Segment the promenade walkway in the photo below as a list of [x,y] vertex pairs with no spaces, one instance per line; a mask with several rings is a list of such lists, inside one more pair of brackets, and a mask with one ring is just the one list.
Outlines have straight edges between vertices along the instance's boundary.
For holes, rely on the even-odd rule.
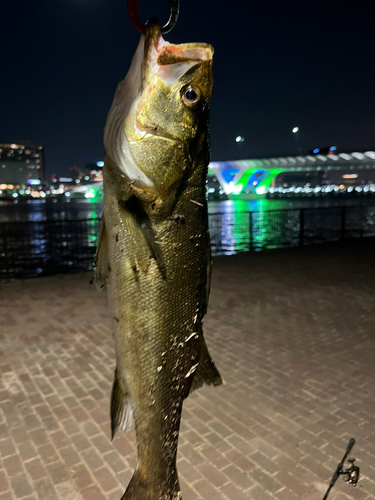
[[[336,466],[342,456],[350,437],[357,438],[353,454],[358,460],[362,476],[356,489],[346,484],[340,478],[330,495],[329,500],[375,500],[375,242],[357,241],[343,245],[335,244],[217,258],[215,262],[209,311],[205,324],[206,339],[213,357],[227,384],[218,388],[201,388],[185,402],[180,439],[178,466],[184,500],[321,500]],[[91,273],[13,282],[0,287],[0,500],[120,500],[133,471],[136,457],[134,432],[120,434],[110,443],[109,402],[114,364],[114,354],[105,294],[96,292],[90,283]]]

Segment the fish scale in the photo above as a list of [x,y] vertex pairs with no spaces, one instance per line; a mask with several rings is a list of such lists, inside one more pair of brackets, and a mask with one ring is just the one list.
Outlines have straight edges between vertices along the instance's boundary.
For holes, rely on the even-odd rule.
[[118,429],[128,428],[133,416],[138,446],[138,460],[135,472],[122,498],[126,500],[173,500],[181,498],[176,463],[179,430],[183,401],[190,392],[203,384],[220,385],[222,380],[208,352],[203,335],[202,322],[207,309],[210,280],[210,248],[205,184],[209,159],[208,136],[208,116],[212,85],[212,48],[205,44],[170,45],[162,39],[159,27],[155,21],[148,24],[125,80],[120,83],[108,116],[104,135],[106,152],[103,176],[103,217],[96,260],[95,281],[99,290],[106,284],[113,324],[116,358],[116,367],[111,399],[112,437]]

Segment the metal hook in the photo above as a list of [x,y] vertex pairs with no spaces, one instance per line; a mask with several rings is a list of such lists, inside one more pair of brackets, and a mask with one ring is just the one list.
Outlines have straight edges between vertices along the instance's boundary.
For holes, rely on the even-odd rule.
[[[171,31],[174,27],[176,25],[179,13],[180,4],[180,0],[168,0],[170,8],[170,16],[168,22],[161,28],[161,32],[163,35]],[[138,0],[127,0],[128,11],[131,20],[135,28],[143,34],[145,33],[146,25],[141,22],[139,18],[137,8]]]

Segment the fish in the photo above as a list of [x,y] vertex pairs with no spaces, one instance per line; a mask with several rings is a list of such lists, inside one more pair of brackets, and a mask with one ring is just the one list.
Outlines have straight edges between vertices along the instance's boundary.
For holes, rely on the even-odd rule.
[[205,186],[210,153],[208,122],[213,81],[212,72],[213,48],[207,43],[171,44],[164,40],[158,22],[154,18],[147,23],[125,79],[118,84],[104,129],[103,212],[95,265],[95,284],[99,290],[106,286],[112,322],[116,363],[110,403],[112,440],[118,429],[135,427],[138,457],[136,468],[121,500],[176,500],[182,498],[176,465],[179,432],[183,402],[191,392],[204,384],[218,386],[223,381],[209,353],[203,334],[203,320],[207,310],[210,289],[211,259],[207,206]]

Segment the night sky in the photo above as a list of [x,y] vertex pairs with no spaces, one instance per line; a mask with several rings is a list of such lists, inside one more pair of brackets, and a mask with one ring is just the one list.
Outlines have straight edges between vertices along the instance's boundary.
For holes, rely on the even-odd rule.
[[[336,145],[339,151],[375,150],[375,57],[374,2],[361,0],[341,2],[304,0],[295,1],[275,0],[250,1],[181,0],[180,18],[174,30],[164,37],[172,43],[205,42],[214,45],[214,88],[211,109],[211,160],[265,157],[309,152],[312,148]],[[70,166],[101,160],[103,156],[102,135],[105,121],[117,83],[124,78],[140,36],[129,20],[125,0],[13,0],[2,4],[0,39],[2,67],[1,76],[0,141],[18,142],[27,139],[44,146],[48,178],[52,173],[66,174]],[[168,17],[168,0],[139,0],[139,10],[142,21],[155,14],[164,23]],[[235,142],[236,135],[243,135],[246,141],[240,145]],[[295,126],[301,128],[297,138],[290,131]]]

